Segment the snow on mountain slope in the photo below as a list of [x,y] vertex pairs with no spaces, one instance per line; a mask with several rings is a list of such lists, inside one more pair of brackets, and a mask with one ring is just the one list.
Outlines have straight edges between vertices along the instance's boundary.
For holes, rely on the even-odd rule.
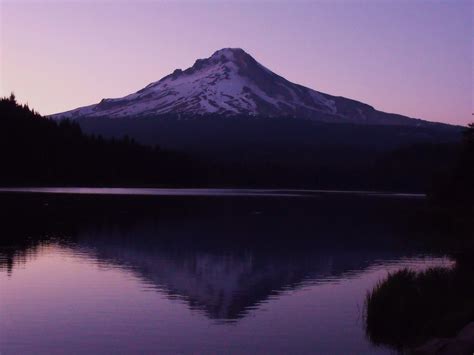
[[193,66],[183,71],[179,69],[158,81],[150,84],[137,92],[121,98],[113,99],[103,99],[100,103],[50,116],[56,118],[107,117],[111,118],[154,116],[162,114],[177,114],[194,115],[215,114],[225,116],[243,115],[277,117],[289,116],[323,121],[394,124],[413,124],[417,121],[403,116],[388,114],[377,111],[371,106],[349,99],[329,95],[292,83],[261,65],[241,48],[225,48],[215,52],[210,58],[197,60]]

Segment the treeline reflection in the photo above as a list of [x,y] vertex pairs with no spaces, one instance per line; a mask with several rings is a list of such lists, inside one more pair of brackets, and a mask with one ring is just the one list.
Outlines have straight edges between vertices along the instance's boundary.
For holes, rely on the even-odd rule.
[[157,198],[83,196],[79,197],[65,196],[17,195],[3,195],[2,214],[7,217],[3,225],[5,234],[0,251],[0,269],[12,274],[16,266],[26,262],[40,252],[42,247],[52,244],[78,251],[97,263],[109,265],[130,271],[150,287],[186,301],[190,307],[203,310],[208,317],[220,320],[235,320],[245,316],[248,311],[273,296],[308,284],[337,282],[383,260],[392,260],[408,254],[416,254],[420,249],[399,236],[403,232],[404,206],[408,201],[392,199],[352,197],[274,198]]

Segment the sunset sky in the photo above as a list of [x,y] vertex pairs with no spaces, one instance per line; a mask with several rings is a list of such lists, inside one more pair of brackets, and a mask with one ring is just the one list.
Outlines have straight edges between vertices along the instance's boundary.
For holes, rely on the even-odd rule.
[[179,68],[185,69],[193,64],[196,59],[210,56],[215,50],[225,47],[241,47],[268,68],[289,80],[329,94],[348,97],[371,104],[377,109],[429,120],[460,124],[472,122],[473,82],[473,4],[471,0],[421,1],[417,0],[275,1],[137,1],[0,0],[1,20],[1,69],[0,73],[1,95],[7,95],[13,90],[20,101],[26,102],[43,114],[55,113],[98,102],[105,97],[119,97],[134,92]]

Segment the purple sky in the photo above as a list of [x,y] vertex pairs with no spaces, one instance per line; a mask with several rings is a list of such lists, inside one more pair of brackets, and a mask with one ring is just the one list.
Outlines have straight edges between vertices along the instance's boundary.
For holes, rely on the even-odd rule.
[[0,0],[1,20],[1,67],[0,71],[1,95],[7,95],[13,90],[21,101],[27,102],[43,114],[55,113],[98,102],[105,97],[120,97],[135,91],[179,68],[188,68],[198,58],[205,58],[221,47],[241,47],[268,68],[291,81],[334,95],[352,98],[372,105],[377,109],[435,121],[464,124],[472,121],[473,84],[473,0],[420,1],[414,0],[253,1],[193,1],[35,0]]

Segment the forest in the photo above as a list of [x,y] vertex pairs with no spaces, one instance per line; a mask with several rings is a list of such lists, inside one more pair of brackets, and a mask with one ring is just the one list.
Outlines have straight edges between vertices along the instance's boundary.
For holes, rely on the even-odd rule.
[[114,185],[129,184],[141,185],[146,183],[173,185],[183,183],[193,166],[185,155],[160,149],[159,145],[152,147],[139,144],[129,137],[105,139],[101,136],[85,135],[77,123],[66,120],[58,122],[43,117],[26,105],[20,105],[13,94],[8,98],[1,98],[0,103],[0,157],[2,168],[0,183],[4,185],[24,185],[28,186],[49,185],[97,185],[110,184]]
[[[453,268],[433,268],[420,272],[404,269],[388,275],[386,279],[381,281],[367,294],[365,304],[365,322],[367,334],[373,343],[387,345],[401,352],[416,348],[415,353],[450,353],[455,349],[458,354],[472,352],[472,329],[469,325],[474,319],[474,282],[472,276],[474,268],[474,124],[470,124],[465,132],[459,152],[454,160],[454,167],[428,191],[426,224],[419,220],[417,224],[423,224],[436,232],[437,238],[425,238],[425,244],[442,250],[455,261]],[[436,341],[426,342],[436,337]]]
[[0,155],[3,171],[0,177],[1,185],[30,186],[52,185],[67,186],[139,186],[309,188],[382,190],[410,192],[426,192],[452,169],[461,143],[461,129],[457,127],[424,128],[322,124],[292,119],[248,118],[221,119],[210,117],[179,119],[172,117],[125,120],[52,120],[17,102],[15,95],[0,100]]

